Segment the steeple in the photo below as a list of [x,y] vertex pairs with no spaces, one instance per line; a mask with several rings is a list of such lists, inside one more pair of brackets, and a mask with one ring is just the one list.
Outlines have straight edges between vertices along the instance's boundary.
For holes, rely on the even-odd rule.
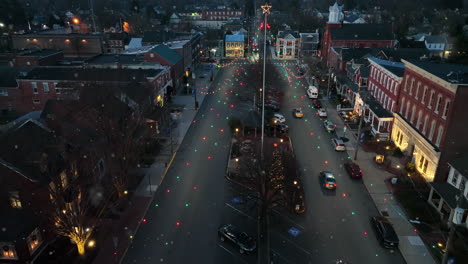
[[343,6],[338,5],[338,4],[336,1],[334,5],[329,7],[329,19],[328,23],[331,23],[336,24],[341,23],[341,21],[344,17],[342,10]]

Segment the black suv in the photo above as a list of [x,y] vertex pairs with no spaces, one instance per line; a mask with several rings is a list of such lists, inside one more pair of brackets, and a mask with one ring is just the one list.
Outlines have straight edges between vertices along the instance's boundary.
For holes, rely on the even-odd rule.
[[397,248],[399,243],[399,239],[393,228],[392,224],[384,217],[381,216],[371,217],[371,221],[376,232],[377,237],[382,244],[385,248]]
[[256,248],[256,244],[255,240],[244,232],[242,232],[236,227],[231,224],[222,227],[218,230],[218,234],[220,238],[221,241],[229,241],[233,243],[237,246],[239,247],[239,252],[243,254],[244,253],[250,253],[254,252]]

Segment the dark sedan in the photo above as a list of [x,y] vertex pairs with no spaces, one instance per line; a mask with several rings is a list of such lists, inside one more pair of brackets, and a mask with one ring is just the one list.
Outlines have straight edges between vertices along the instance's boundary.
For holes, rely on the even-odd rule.
[[314,99],[312,103],[314,108],[317,109],[319,109],[323,107],[321,103],[318,99]]
[[399,239],[393,228],[392,224],[384,217],[380,216],[376,216],[371,218],[371,221],[374,228],[378,239],[382,244],[385,248],[397,248],[399,243]]
[[359,179],[362,178],[362,171],[359,166],[359,165],[353,162],[346,162],[344,165],[344,167],[348,174],[351,178]]
[[246,233],[239,230],[238,228],[231,224],[222,227],[218,230],[218,234],[220,238],[221,241],[228,241],[239,247],[239,252],[243,254],[244,253],[250,253],[254,252],[256,248],[256,244],[255,240]]

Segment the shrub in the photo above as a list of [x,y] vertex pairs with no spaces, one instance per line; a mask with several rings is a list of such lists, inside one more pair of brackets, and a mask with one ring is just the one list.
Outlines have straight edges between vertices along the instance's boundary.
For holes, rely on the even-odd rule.
[[401,158],[403,155],[403,153],[399,147],[395,148],[393,152],[393,156],[398,157],[396,158]]
[[410,162],[408,162],[405,167],[405,168],[408,173],[412,173],[416,171],[416,167],[414,163]]

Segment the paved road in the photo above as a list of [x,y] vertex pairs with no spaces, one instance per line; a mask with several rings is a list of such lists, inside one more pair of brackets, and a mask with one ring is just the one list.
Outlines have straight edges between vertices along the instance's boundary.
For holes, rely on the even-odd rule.
[[207,96],[186,136],[166,177],[156,193],[154,201],[145,217],[146,222],[142,223],[126,256],[122,263],[255,263],[256,256],[240,255],[232,245],[220,243],[216,230],[223,224],[234,223],[256,238],[256,210],[255,203],[246,192],[225,180],[225,176],[231,136],[228,125],[228,118],[238,114],[240,109],[246,110],[250,107],[244,94],[249,76],[259,69],[253,70],[252,65],[244,65],[242,60],[220,69],[211,89],[212,94]]
[[[287,213],[275,214],[272,218],[272,250],[278,263],[333,263],[340,258],[353,263],[368,264],[379,263],[405,263],[399,251],[394,252],[381,248],[370,225],[369,217],[379,214],[364,185],[359,181],[351,180],[343,169],[342,165],[348,158],[347,154],[334,151],[331,145],[331,139],[333,135],[326,132],[320,119],[311,105],[311,100],[306,97],[302,79],[295,78],[295,70],[293,66],[284,66],[284,62],[272,61],[283,81],[270,82],[271,86],[279,85],[286,87],[282,110],[290,129],[290,133],[301,170],[305,193],[307,210],[305,215],[299,216]],[[333,172],[337,179],[338,186],[336,192],[329,192],[324,190],[319,186],[318,175],[321,170],[327,170]],[[292,119],[291,110],[296,107],[303,107],[305,114],[305,119]],[[328,105],[329,119],[336,122],[338,117]],[[289,233],[290,228],[299,231]],[[288,72],[285,67],[291,68]]]

